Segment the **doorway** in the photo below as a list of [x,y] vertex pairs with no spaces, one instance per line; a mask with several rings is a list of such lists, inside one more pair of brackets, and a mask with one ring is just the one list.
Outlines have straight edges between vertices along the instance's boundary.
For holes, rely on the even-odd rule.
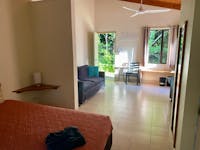
[[105,32],[101,33],[95,33],[95,65],[99,66],[99,70],[102,71],[104,71],[106,76],[109,77],[114,77],[115,67],[115,51],[116,33],[114,32]]

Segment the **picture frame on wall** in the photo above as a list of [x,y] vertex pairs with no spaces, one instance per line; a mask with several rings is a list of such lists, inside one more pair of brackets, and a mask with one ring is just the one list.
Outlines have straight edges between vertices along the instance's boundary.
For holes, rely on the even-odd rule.
[[186,22],[181,26],[179,28],[179,37],[178,50],[176,60],[175,78],[174,83],[174,91],[173,98],[172,115],[172,120],[171,124],[172,132],[174,137],[174,141],[173,143],[174,149],[176,146],[177,130],[178,126],[179,112],[180,99],[181,93],[182,77],[184,64],[185,48],[186,42],[187,31],[188,21],[184,21]]

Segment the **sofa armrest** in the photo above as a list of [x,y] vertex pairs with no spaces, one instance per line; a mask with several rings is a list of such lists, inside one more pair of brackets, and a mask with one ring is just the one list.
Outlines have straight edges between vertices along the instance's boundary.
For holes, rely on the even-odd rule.
[[99,75],[99,77],[105,78],[105,72],[101,72],[100,70]]
[[79,80],[78,81],[78,93],[79,101],[79,105],[83,103],[84,101],[84,93],[83,88],[84,82]]
[[78,80],[78,89],[81,90],[83,89],[83,86],[84,82],[80,80]]

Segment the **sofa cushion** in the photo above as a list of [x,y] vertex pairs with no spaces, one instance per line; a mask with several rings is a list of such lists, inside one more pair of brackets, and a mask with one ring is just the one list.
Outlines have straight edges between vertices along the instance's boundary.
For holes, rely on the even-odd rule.
[[88,65],[86,65],[78,67],[78,79],[82,80],[83,79],[88,78]]
[[92,78],[85,78],[84,81],[89,81],[94,83],[97,84],[104,81],[104,78],[100,77],[94,77]]
[[94,86],[95,86],[95,83],[91,81],[84,81],[83,84],[83,91],[87,91],[88,90]]
[[99,70],[97,66],[88,66],[88,76],[91,77],[99,77]]

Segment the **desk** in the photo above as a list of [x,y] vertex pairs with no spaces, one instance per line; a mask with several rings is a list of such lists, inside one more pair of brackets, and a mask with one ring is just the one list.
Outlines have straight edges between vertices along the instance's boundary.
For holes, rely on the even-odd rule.
[[159,85],[159,78],[162,77],[174,76],[175,72],[176,71],[171,70],[167,71],[168,70],[156,70],[145,68],[141,68],[140,71],[141,71],[141,75],[142,83],[156,84]]
[[140,68],[141,72],[147,72],[154,73],[167,74],[173,74],[176,72],[173,70],[168,70],[170,71],[166,70],[156,70],[145,68],[141,68],[141,70]]

